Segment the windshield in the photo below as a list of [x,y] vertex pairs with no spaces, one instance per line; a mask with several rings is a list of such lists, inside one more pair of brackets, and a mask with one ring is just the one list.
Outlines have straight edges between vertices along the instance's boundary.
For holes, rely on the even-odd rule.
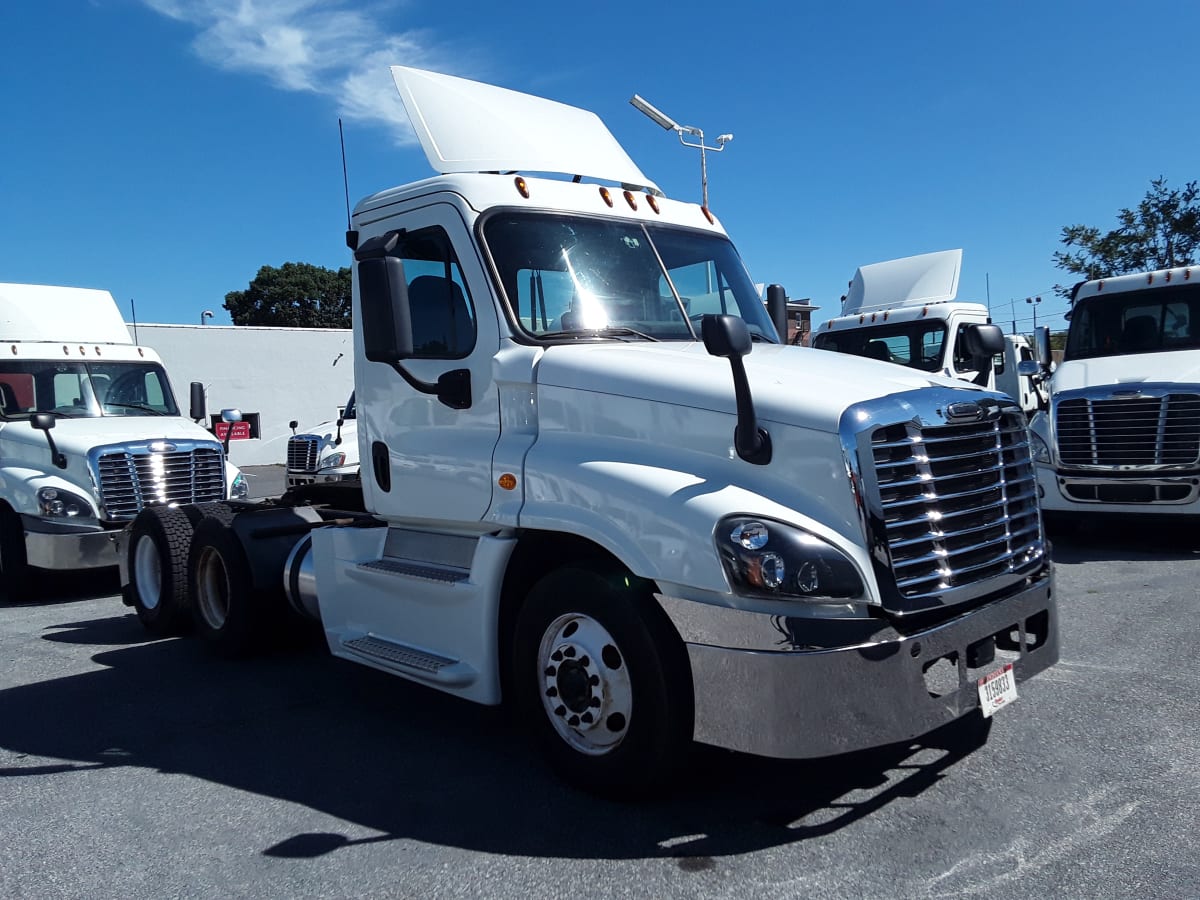
[[899,323],[840,331],[822,331],[814,339],[814,347],[886,361],[925,371],[940,371],[943,367],[943,350],[946,334],[945,323],[928,319],[920,322]]
[[25,360],[0,360],[0,412],[7,419],[28,418],[33,412],[48,412],[60,417],[83,418],[106,416],[176,416],[178,412],[165,371],[158,363]]
[[1072,313],[1064,356],[1065,360],[1200,348],[1200,332],[1194,324],[1200,319],[1200,283],[1091,297],[1076,303]]
[[522,329],[533,337],[552,339],[604,337],[626,340],[696,340],[701,316],[712,313],[741,316],[753,337],[774,342],[778,339],[762,302],[731,242],[721,236],[674,227],[576,216],[501,211],[485,220],[483,233],[512,312]]

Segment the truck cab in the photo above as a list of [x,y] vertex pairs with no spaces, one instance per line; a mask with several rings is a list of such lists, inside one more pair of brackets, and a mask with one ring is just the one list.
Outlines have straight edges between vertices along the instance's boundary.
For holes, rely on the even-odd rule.
[[1038,333],[1038,363],[1025,366],[1049,386],[1049,409],[1031,422],[1040,491],[1047,514],[1065,523],[1076,523],[1084,516],[1107,513],[1195,518],[1200,510],[1200,267],[1190,266],[1083,282],[1074,287],[1064,356],[1051,375],[1048,328]]
[[1033,359],[1032,349],[1024,335],[1003,335],[992,323],[986,306],[979,303],[956,301],[962,253],[960,249],[914,256],[860,267],[853,278],[840,315],[827,321],[813,338],[813,347],[877,359],[923,371],[936,372],[998,390],[1014,399],[1031,416],[1046,400],[1037,380],[1017,373],[1020,361]]
[[[373,194],[356,204],[346,241],[353,250],[354,376],[363,512],[286,503],[198,521],[187,552],[174,554],[158,583],[185,582],[198,633],[221,653],[251,653],[287,610],[319,622],[332,654],[476,702],[513,704],[555,769],[573,783],[601,792],[652,789],[669,778],[692,740],[782,758],[816,757],[904,740],[957,721],[974,731],[1015,697],[1016,686],[1057,659],[1057,616],[1022,412],[1009,398],[956,379],[849,356],[783,345],[731,240],[711,210],[667,197],[633,162],[594,113],[442,74],[395,66],[393,76],[436,177]],[[149,512],[130,528],[130,558],[153,526]]]
[[134,345],[108,291],[36,285],[0,284],[0,343],[5,349],[0,368],[0,592],[12,600],[31,597],[29,567],[48,569],[81,569],[116,566],[115,535],[147,505],[219,500],[246,495],[246,480],[226,460],[222,445],[210,433],[181,414],[160,358],[151,348]]

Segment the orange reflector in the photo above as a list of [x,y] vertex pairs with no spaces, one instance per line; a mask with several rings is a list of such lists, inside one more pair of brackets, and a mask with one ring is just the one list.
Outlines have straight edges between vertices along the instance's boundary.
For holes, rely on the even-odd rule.
[[883,315],[883,321],[887,321],[889,316],[889,312],[884,311],[886,312]]
[[1169,283],[1171,279],[1172,274],[1171,271],[1167,271],[1165,275],[1165,281]]
[[660,211],[657,200],[652,194],[646,194],[647,203],[656,214],[660,214]]
[[599,191],[600,195],[609,208],[613,207],[613,201],[609,191],[606,187],[600,186]]
[[705,206],[701,206],[701,210],[707,220],[710,224],[716,224],[713,216],[709,209]]
[[624,197],[629,206],[633,210],[637,210],[637,202],[633,193],[628,190],[624,190]]
[[517,481],[516,476],[509,473],[505,473],[500,476],[498,480],[498,484],[502,489],[510,491],[516,487]]
[[926,306],[924,307],[923,308],[921,314],[923,318],[928,312],[928,307]]
[[1190,269],[1185,269],[1184,272],[1184,280],[1189,280],[1190,278]]
[[1153,282],[1153,277],[1154,279],[1153,273],[1149,273],[1147,276],[1147,283],[1149,284]]
[[514,183],[518,191],[522,197],[528,199],[530,195],[525,179],[518,175],[514,180]]

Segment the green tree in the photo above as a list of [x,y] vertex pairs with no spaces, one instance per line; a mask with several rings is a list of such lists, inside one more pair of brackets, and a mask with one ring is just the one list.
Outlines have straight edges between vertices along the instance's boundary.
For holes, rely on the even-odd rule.
[[351,324],[351,282],[350,269],[345,267],[336,271],[306,263],[288,262],[279,267],[262,266],[246,290],[228,292],[225,297],[224,308],[229,311],[235,325],[258,325],[318,328],[349,328]]
[[[1053,259],[1055,266],[1088,280],[1195,264],[1200,246],[1200,194],[1196,181],[1189,182],[1181,189],[1168,189],[1164,177],[1154,179],[1143,200],[1133,209],[1122,209],[1118,214],[1119,227],[1105,233],[1095,227],[1080,225],[1064,226],[1060,240],[1067,249],[1054,252]],[[1070,289],[1061,286],[1057,292],[1066,295]]]

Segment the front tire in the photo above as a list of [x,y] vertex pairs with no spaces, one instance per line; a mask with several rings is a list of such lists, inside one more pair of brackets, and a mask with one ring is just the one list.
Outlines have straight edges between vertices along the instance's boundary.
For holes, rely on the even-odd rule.
[[693,730],[694,706],[686,648],[647,587],[622,573],[570,568],[550,573],[534,586],[517,619],[512,684],[523,714],[552,767],[564,779],[590,792],[627,796],[643,794],[666,788],[688,753]]
[[0,601],[7,603],[20,603],[30,599],[30,576],[24,537],[24,530],[19,516],[6,505],[0,508]]

